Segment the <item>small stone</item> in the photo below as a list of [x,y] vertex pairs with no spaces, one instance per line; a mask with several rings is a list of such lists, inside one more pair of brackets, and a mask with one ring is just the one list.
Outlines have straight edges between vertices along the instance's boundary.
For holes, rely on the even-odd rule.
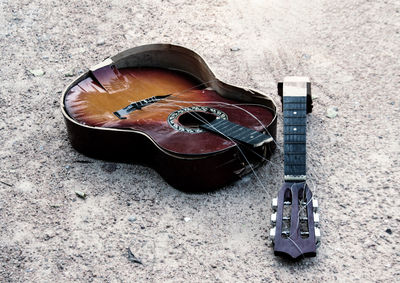
[[137,220],[136,217],[132,216],[128,218],[128,221],[131,222],[135,222]]
[[184,221],[187,222],[191,221],[191,218],[189,217],[184,217]]
[[143,264],[141,260],[134,255],[129,247],[127,249],[128,257],[127,255],[128,260],[134,263]]
[[388,228],[384,231],[387,233],[391,235],[392,234],[392,230],[389,228]]
[[103,39],[101,39],[97,41],[96,45],[99,46],[100,46],[105,44],[105,40]]
[[239,47],[231,47],[230,50],[234,52],[237,51],[241,50],[240,49]]
[[74,77],[75,75],[73,71],[69,72],[68,72],[63,75],[66,77]]
[[52,208],[60,208],[61,206],[61,204],[50,204],[49,206]]
[[75,194],[79,197],[83,199],[85,199],[87,197],[86,193],[85,193],[81,191],[75,191]]
[[329,118],[335,118],[338,114],[338,108],[333,106],[334,107],[328,107],[326,112],[326,116]]
[[29,70],[30,73],[36,77],[40,77],[44,75],[45,73],[43,70],[39,69],[31,69],[33,70]]
[[313,93],[312,98],[313,101],[318,99],[320,97],[318,95],[314,94]]

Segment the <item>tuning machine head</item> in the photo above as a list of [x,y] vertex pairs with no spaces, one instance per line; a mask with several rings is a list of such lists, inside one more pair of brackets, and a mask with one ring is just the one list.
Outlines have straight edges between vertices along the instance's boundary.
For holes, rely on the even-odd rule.
[[318,200],[314,198],[312,199],[312,203],[313,211],[316,212],[317,212],[319,208]]
[[277,210],[278,202],[278,198],[273,198],[271,202],[271,207],[273,211],[276,211]]
[[313,212],[313,216],[314,222],[315,227],[319,227],[320,222],[319,213],[317,213]]
[[276,232],[276,227],[272,227],[270,230],[269,235],[269,239],[274,243]]
[[275,212],[271,214],[270,221],[271,225],[273,225],[273,227],[276,223],[277,213]]
[[319,244],[320,246],[321,240],[321,233],[319,228],[315,227],[314,229],[315,241],[316,244],[318,248]]

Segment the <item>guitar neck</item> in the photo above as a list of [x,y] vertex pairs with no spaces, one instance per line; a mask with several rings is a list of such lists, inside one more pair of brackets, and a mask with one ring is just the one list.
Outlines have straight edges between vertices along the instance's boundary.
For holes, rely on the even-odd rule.
[[285,181],[298,182],[305,181],[306,177],[306,134],[307,94],[307,82],[298,80],[292,77],[292,81],[287,81],[284,83],[283,98],[283,105],[284,127],[283,131],[284,137],[284,167]]
[[314,199],[311,191],[306,183],[306,114],[311,111],[312,107],[311,94],[311,86],[308,78],[302,77],[286,77],[283,83],[278,83],[278,92],[282,93],[282,101],[284,117],[284,166],[285,182],[278,193],[278,198],[272,200],[272,207],[275,213],[271,215],[271,222],[273,226],[270,232],[270,237],[274,244],[274,251],[275,255],[281,255],[296,259],[306,256],[316,256],[316,247],[320,240],[319,221],[319,216],[316,212],[318,208],[317,201]]

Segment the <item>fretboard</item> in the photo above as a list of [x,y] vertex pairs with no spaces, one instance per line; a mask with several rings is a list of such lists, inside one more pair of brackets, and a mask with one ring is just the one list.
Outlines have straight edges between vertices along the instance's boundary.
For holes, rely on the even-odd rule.
[[235,140],[253,147],[257,147],[263,144],[272,140],[272,137],[268,135],[254,130],[229,121],[224,119],[215,119],[215,120],[207,124],[200,125],[200,127],[204,129]]
[[285,179],[289,181],[301,181],[305,180],[306,172],[306,115],[307,99],[306,92],[304,96],[290,96],[290,93],[286,96],[284,91],[283,102],[284,132],[284,169]]

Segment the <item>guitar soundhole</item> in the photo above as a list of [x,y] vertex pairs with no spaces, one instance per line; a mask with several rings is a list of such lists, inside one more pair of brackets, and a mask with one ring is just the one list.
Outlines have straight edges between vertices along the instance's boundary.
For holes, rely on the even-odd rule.
[[201,125],[209,123],[213,121],[217,118],[216,115],[209,113],[197,111],[191,111],[183,114],[178,118],[179,123],[183,126],[188,128],[197,129]]
[[289,188],[285,191],[284,198],[284,202],[282,220],[282,238],[289,238],[290,236],[291,216],[292,196],[292,193],[290,189]]
[[299,211],[299,224],[300,234],[301,238],[308,238],[309,236],[308,221],[307,204],[307,200],[305,192],[303,188],[298,191]]
[[190,107],[182,108],[175,111],[170,114],[167,119],[168,122],[171,127],[178,131],[189,133],[200,133],[204,131],[199,126],[208,123],[210,123],[218,118],[221,119],[227,120],[228,118],[227,114],[218,109],[205,106],[192,106]]

